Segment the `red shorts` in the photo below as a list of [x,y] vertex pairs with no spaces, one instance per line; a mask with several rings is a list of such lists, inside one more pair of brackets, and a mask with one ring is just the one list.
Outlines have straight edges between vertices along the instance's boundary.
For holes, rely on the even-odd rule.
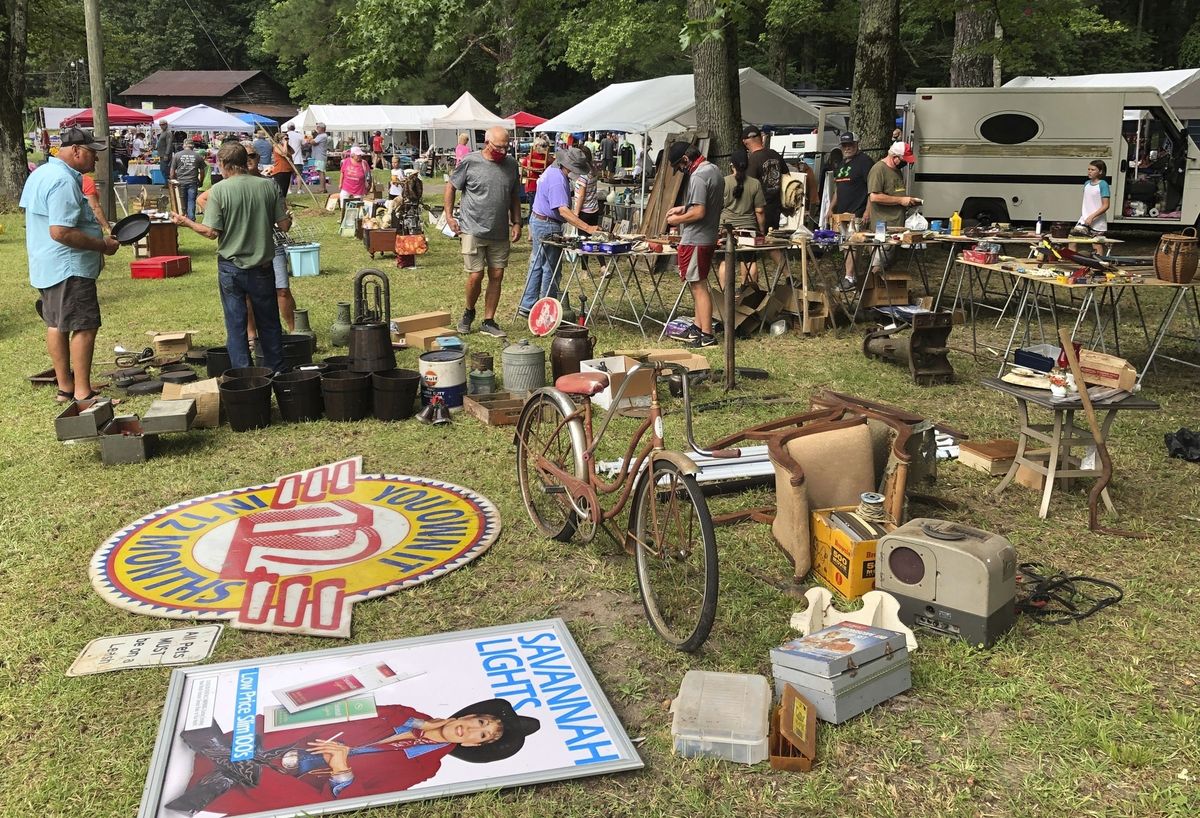
[[679,244],[677,248],[679,273],[682,280],[693,283],[706,280],[710,272],[715,251],[717,245],[695,245]]

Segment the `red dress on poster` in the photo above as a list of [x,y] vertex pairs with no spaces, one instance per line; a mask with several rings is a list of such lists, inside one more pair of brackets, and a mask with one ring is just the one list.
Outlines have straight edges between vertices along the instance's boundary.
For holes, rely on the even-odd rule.
[[[313,771],[297,777],[279,770],[272,765],[263,765],[258,785],[254,787],[235,786],[209,803],[204,810],[227,815],[241,815],[264,811],[316,805],[321,803],[406,790],[433,777],[439,769],[442,758],[456,748],[456,744],[417,744],[414,749],[413,743],[377,744],[403,730],[408,719],[431,720],[429,716],[403,705],[381,705],[377,717],[336,724],[264,733],[262,715],[255,721],[263,752],[293,745],[305,749],[310,741],[329,738],[340,733],[336,740],[351,747],[374,747],[378,750],[350,756],[349,762],[354,775],[353,781],[335,794],[327,771]],[[196,787],[216,766],[209,760],[197,753],[188,787]],[[233,737],[226,733],[227,743]]]

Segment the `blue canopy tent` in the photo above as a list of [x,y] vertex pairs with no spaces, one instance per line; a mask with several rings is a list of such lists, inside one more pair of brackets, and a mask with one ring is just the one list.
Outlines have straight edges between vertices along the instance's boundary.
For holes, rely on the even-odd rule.
[[256,125],[264,125],[274,127],[278,125],[277,121],[267,117],[251,113],[237,113],[236,117],[249,124]]

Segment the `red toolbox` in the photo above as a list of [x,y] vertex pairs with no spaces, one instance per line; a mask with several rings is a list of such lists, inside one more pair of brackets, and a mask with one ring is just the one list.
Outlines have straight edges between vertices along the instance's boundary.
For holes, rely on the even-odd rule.
[[191,272],[190,256],[156,256],[131,262],[131,277],[135,279],[151,279],[175,277]]

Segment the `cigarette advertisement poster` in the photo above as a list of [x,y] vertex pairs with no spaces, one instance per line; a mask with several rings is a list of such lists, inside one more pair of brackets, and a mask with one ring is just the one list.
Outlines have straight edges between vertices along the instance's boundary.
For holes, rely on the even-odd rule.
[[255,816],[259,818],[327,814],[395,803],[642,768],[641,761],[560,618],[426,637],[181,669],[173,673],[138,818]]

